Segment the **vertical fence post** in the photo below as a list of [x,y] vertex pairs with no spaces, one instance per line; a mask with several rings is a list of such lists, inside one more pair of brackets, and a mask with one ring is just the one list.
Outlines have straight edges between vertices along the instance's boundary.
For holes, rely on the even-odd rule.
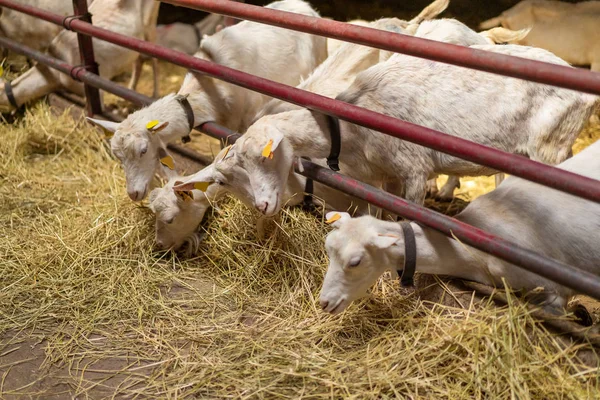
[[[78,33],[78,42],[81,62],[85,69],[90,72],[99,75],[98,65],[95,61],[92,39],[92,37]],[[102,110],[102,106],[98,89],[90,85],[84,84],[84,87],[86,99],[86,112],[90,117],[96,114],[101,114]],[[84,22],[92,23],[91,14],[88,13],[87,0],[73,0],[74,15]]]

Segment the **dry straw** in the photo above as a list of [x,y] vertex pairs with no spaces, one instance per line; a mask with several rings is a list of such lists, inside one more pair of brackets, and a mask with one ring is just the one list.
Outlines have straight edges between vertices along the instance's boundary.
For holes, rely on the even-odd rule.
[[[381,279],[368,299],[362,300],[337,317],[326,316],[316,304],[327,260],[322,241],[328,229],[321,220],[296,209],[285,211],[280,221],[272,221],[270,235],[262,242],[255,240],[254,215],[233,199],[222,202],[206,227],[207,235],[196,258],[186,259],[153,251],[152,216],[148,209],[127,199],[122,171],[95,130],[65,114],[55,117],[43,103],[31,108],[20,122],[0,126],[0,398],[18,393],[49,397],[48,391],[63,391],[79,398],[292,398],[461,398],[578,399],[600,397],[598,370],[579,359],[594,352],[592,346],[561,339],[537,322],[528,309],[509,296],[509,306],[497,306],[490,301],[462,300],[462,307],[434,304],[398,290],[396,281]],[[15,377],[28,358],[9,359],[21,351],[42,348],[44,363],[36,376],[51,376],[51,384],[19,384]]]

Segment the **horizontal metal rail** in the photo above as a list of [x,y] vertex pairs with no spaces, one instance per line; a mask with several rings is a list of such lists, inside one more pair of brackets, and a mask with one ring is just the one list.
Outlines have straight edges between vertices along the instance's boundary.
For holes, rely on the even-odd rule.
[[[303,168],[302,175],[328,186],[362,199],[391,212],[419,222],[448,236],[453,237],[473,247],[582,293],[600,300],[600,277],[580,269],[548,258],[530,250],[447,216],[409,202],[384,191],[304,160],[302,160]],[[0,36],[0,45],[18,53],[31,57],[41,63],[67,74],[76,79],[126,99],[138,105],[144,106],[151,102],[150,98],[120,86],[115,83],[95,75],[80,67],[73,66]],[[206,123],[201,126],[202,131],[225,142],[234,142],[241,135],[212,123]]]
[[577,69],[511,56],[504,55],[471,48],[365,27],[273,9],[221,0],[160,0],[166,3],[244,19],[289,29],[323,36],[451,64],[503,75],[600,95],[600,73]]
[[[352,105],[249,74],[134,38],[115,33],[75,19],[69,24],[73,31],[80,32],[203,73],[221,80],[323,113],[333,115],[352,123],[359,125],[448,154],[547,186],[600,203],[600,182],[592,179],[479,144]],[[34,7],[18,4],[11,0],[0,0],[0,5],[26,13],[60,25],[64,17]]]

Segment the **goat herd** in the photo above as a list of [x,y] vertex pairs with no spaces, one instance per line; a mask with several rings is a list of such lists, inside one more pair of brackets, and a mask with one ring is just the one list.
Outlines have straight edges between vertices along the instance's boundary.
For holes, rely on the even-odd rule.
[[[600,142],[569,159],[572,144],[593,114],[599,98],[593,95],[486,73],[349,43],[329,41],[321,37],[245,21],[204,37],[194,56],[332,98],[561,168],[600,180]],[[323,166],[335,143],[336,124],[330,117],[190,71],[177,94],[170,94],[131,114],[121,123],[89,119],[112,133],[111,148],[124,167],[128,194],[135,202],[149,197],[150,207],[156,215],[157,247],[170,250],[198,242],[198,227],[210,204],[229,193],[267,217],[277,215],[282,207],[302,203],[307,179],[293,171],[298,157],[306,157]],[[314,200],[330,212],[325,216],[334,229],[324,241],[330,261],[319,300],[324,311],[334,314],[342,311],[354,300],[362,296],[384,271],[414,266],[418,272],[454,276],[498,287],[505,280],[511,287],[529,290],[544,287],[543,305],[553,310],[562,309],[575,291],[469,247],[416,223],[398,223],[374,218],[367,203],[314,182]],[[600,205],[511,176],[496,189],[474,201],[456,218],[545,255],[598,275]],[[364,24],[368,27],[561,65],[587,64],[600,69],[600,26],[596,38],[571,39],[597,48],[583,51],[589,59],[572,59],[553,49],[560,57],[543,48],[526,46],[529,37],[544,37],[522,14],[554,19],[555,30],[566,19],[582,15],[580,27],[585,28],[588,16],[600,21],[600,1],[577,5],[539,0],[527,0],[483,25],[491,30],[477,33],[455,19],[434,19],[448,6],[448,0],[436,0],[409,22],[390,17]],[[342,173],[422,205],[432,178],[442,173],[452,177],[440,193],[450,197],[460,176],[492,175],[496,171],[340,120],[341,145],[339,168]],[[210,120],[244,134],[236,143],[222,149],[212,164],[190,176],[179,176],[165,146],[169,143],[187,139],[192,128]],[[143,24],[127,24],[125,13],[108,12],[133,2],[146,20],[156,19],[156,2],[94,0],[91,7],[106,3],[93,23],[114,30],[114,25],[127,25],[136,32],[119,32],[149,39]],[[13,95],[21,103],[54,89],[68,78],[51,78],[42,67],[36,67],[15,81]],[[113,77],[130,52],[94,41],[102,75]],[[318,17],[318,13],[303,0],[284,0],[269,4],[269,8]],[[59,57],[73,62],[77,51],[54,39],[49,48]],[[164,187],[150,190],[156,172],[169,178]],[[0,105],[8,105],[7,93],[0,93]]]

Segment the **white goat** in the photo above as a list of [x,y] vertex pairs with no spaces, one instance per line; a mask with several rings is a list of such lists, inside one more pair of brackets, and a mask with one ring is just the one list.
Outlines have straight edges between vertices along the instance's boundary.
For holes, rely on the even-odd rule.
[[[90,7],[90,12],[94,15],[93,20],[94,25],[103,28],[125,35],[136,37],[142,39],[150,35],[151,27],[145,28],[144,23],[144,16],[152,16],[160,3],[150,0],[96,0]],[[38,64],[12,82],[12,88],[15,100],[21,105],[62,88],[83,95],[83,85],[75,81],[68,76],[43,65]],[[99,65],[100,75],[110,79],[123,72],[133,65],[138,58],[138,53],[120,46],[105,41],[93,39],[95,60]],[[49,54],[70,64],[75,65],[81,64],[76,32],[62,30],[52,41],[48,50]],[[10,110],[14,108],[10,103],[4,86],[0,91],[0,107]]]
[[[362,46],[350,43],[343,43],[340,48],[313,72],[310,77],[300,84],[299,88],[333,98],[349,85],[360,72],[376,64],[389,53],[370,47]],[[243,163],[234,157],[239,151],[239,144],[235,144],[226,154],[215,161],[214,168],[204,170],[200,173],[193,175],[186,183],[208,183],[219,182],[233,188],[245,188],[241,192],[244,197],[234,194],[250,207],[256,205],[255,191],[250,189],[250,181]],[[257,120],[267,115],[283,113],[292,110],[307,111],[299,107],[278,99],[272,99],[257,116]],[[369,27],[401,33],[411,23],[394,18],[388,18],[371,23]],[[447,0],[437,0],[425,9],[419,16],[432,17],[443,11],[448,4]],[[322,196],[327,204],[331,205],[336,199],[335,191]],[[285,191],[282,190],[279,205],[286,203]],[[344,195],[338,193],[337,197],[342,201],[347,201]],[[316,158],[312,161],[325,165],[324,160]],[[295,177],[294,172],[288,169],[288,177]],[[365,211],[367,207],[359,206],[359,212]],[[289,186],[287,180],[283,187]],[[343,165],[341,171],[346,172]],[[241,138],[242,146],[245,139]]]
[[[203,180],[205,175],[213,175],[214,163],[193,175],[188,177],[172,176],[164,187],[152,190],[149,195],[150,207],[156,215],[156,234],[157,246],[161,249],[168,249],[177,250],[184,244],[188,242],[187,255],[196,253],[199,235],[197,229],[204,217],[206,210],[218,199],[228,193],[245,200],[252,194],[241,192],[248,186],[248,182],[239,182],[235,185],[224,185],[221,181],[204,189],[205,193],[194,188],[194,183],[188,184],[186,190],[174,191],[174,186],[196,179]],[[354,215],[365,215],[372,209],[366,202],[341,193],[317,182],[313,182],[312,204],[325,210],[342,209],[350,212]],[[306,180],[304,176],[291,172],[287,184],[284,196],[285,205],[289,207],[296,206],[303,203],[305,194]],[[258,221],[258,237],[264,236],[263,221]],[[224,150],[217,155],[216,160],[221,159],[228,150]],[[252,203],[246,205],[252,208]]]
[[[14,40],[36,50],[46,50],[55,36],[63,29],[63,27],[17,11],[5,7],[1,9],[0,22],[0,36]],[[19,3],[43,9],[64,16],[72,15],[74,10],[72,2],[68,1],[44,0],[21,0]],[[88,6],[94,0],[87,0]]]
[[[475,200],[455,218],[546,256],[597,275],[600,274],[599,260],[600,204],[514,177],[509,177],[495,190]],[[405,257],[404,234],[399,223],[381,221],[368,216],[352,219],[347,213],[329,213],[327,219],[340,218],[332,224],[335,229],[327,236],[325,244],[330,260],[320,296],[321,306],[327,313],[339,314],[354,300],[363,295],[384,271],[402,269]],[[438,232],[415,223],[409,223],[416,236],[416,271],[428,274],[448,275],[503,288],[503,278],[513,288],[531,291],[539,287],[544,287],[543,304],[550,309],[565,307],[569,298],[575,295],[575,291],[461,243]],[[600,140],[574,157],[560,164],[559,168],[600,180]]]
[[[593,108],[597,97],[572,91],[434,62],[418,58],[396,54],[387,61],[376,65],[358,75],[352,86],[338,97],[343,101],[445,132],[509,152],[523,154],[540,161],[555,164],[566,158],[576,137]],[[225,178],[236,173],[247,174],[255,207],[266,215],[275,215],[281,207],[283,190],[295,157],[302,156],[320,159],[327,157],[331,148],[331,139],[326,116],[303,109],[264,116],[255,123],[215,168]],[[427,180],[437,174],[464,175],[493,174],[493,170],[361,127],[341,121],[341,168],[346,174],[375,186],[391,183],[401,189],[393,192],[417,203],[423,202]],[[504,46],[484,45],[475,47],[489,51],[566,65],[563,61],[544,50],[511,45]]]
[[532,28],[530,34],[523,38],[521,44],[547,49],[571,64],[585,66],[590,65],[593,71],[600,71],[600,8],[600,1],[587,1],[575,4],[557,1],[533,0],[524,0],[495,18],[486,21],[480,24],[481,29],[488,29],[498,25],[515,30],[527,28]]
[[[256,114],[268,100],[267,96],[215,79],[195,73],[188,73],[177,95],[169,95],[132,114],[119,125],[96,120],[92,121],[115,133],[111,141],[113,151],[123,164],[126,176],[128,194],[133,201],[142,200],[147,194],[150,182],[159,165],[157,153],[161,143],[167,143],[187,136],[190,131],[190,123],[182,102],[183,95],[187,95],[187,101],[193,111],[193,126],[212,120],[233,130],[244,131]],[[326,40],[321,37],[245,21],[224,29],[202,41],[200,52],[196,56],[239,70],[290,85],[296,85],[326,58]],[[299,0],[286,0],[273,3],[266,7],[313,16],[319,16],[306,2]],[[146,125],[151,121],[156,121],[156,125],[149,131]]]
[[175,192],[172,187],[186,177],[174,176],[161,188],[156,188],[151,191],[149,197],[149,207],[155,214],[156,246],[163,251],[168,249],[177,250],[187,243],[187,256],[194,254],[197,250],[200,240],[198,228],[203,219],[206,212],[214,202],[225,193],[218,185],[213,185],[205,192],[198,190],[193,190],[186,192]]

